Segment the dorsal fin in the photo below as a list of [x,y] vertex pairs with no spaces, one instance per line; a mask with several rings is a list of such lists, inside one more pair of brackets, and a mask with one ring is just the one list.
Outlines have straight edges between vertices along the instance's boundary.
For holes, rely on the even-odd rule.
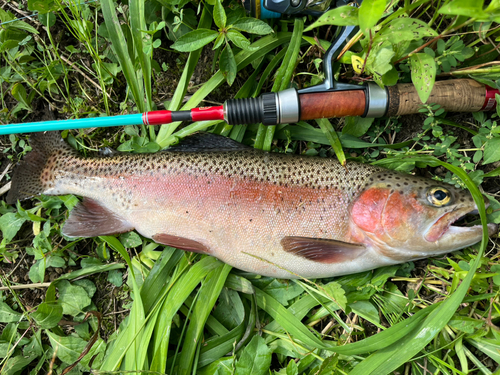
[[214,134],[205,132],[199,132],[182,139],[179,144],[173,146],[167,149],[167,151],[186,152],[203,152],[229,151],[245,150],[252,149],[229,138]]
[[367,250],[363,245],[348,243],[336,240],[313,238],[294,236],[286,236],[281,241],[281,245],[286,252],[305,258],[309,260],[321,263],[340,263],[353,260],[362,255]]

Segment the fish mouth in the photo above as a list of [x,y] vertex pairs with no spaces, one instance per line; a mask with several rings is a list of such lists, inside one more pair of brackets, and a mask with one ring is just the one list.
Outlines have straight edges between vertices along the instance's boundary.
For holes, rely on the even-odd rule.
[[[470,210],[463,208],[445,213],[436,220],[431,226],[425,235],[425,239],[430,242],[436,242],[441,239],[446,235],[447,237],[452,236],[457,239],[458,236],[464,239],[468,238],[472,244],[481,240],[482,234],[482,225],[466,226],[466,224],[462,219],[471,215],[474,215],[478,213],[477,209]],[[498,225],[489,222],[488,227],[488,235],[491,236],[498,230]]]

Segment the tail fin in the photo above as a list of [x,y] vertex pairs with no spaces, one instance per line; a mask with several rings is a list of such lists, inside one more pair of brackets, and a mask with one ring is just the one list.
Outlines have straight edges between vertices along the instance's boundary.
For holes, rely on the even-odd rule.
[[14,170],[11,187],[6,200],[7,204],[13,204],[18,200],[24,200],[43,193],[49,187],[53,185],[54,177],[53,171],[62,164],[59,162],[65,157],[78,155],[77,151],[70,147],[60,136],[59,132],[47,132],[43,133],[34,133],[30,135],[30,144],[33,150],[25,156],[24,160],[17,164]]

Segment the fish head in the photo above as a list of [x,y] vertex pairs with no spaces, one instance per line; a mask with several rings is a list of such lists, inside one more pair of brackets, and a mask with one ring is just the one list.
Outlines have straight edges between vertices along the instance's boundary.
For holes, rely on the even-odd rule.
[[[458,189],[451,185],[420,177],[393,173],[386,171],[371,176],[370,181],[352,203],[350,219],[352,240],[370,245],[383,255],[391,259],[402,261],[427,257],[460,249],[480,241],[482,237],[482,225],[467,227],[453,225],[461,218],[478,210],[469,191]],[[496,224],[488,224],[489,235],[498,230]]]

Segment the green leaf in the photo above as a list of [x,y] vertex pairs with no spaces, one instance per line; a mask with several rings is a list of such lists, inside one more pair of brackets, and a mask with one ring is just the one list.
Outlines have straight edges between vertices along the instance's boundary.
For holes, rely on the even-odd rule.
[[53,0],[28,0],[28,9],[31,11],[35,11],[41,14],[57,10],[59,9],[59,5],[57,1]]
[[263,291],[267,293],[274,298],[283,305],[286,306],[288,305],[288,301],[298,296],[303,292],[303,288],[298,285],[293,283],[291,284],[285,280],[282,281],[277,279],[275,279],[264,288],[263,287]]
[[345,124],[342,130],[342,134],[347,134],[351,135],[355,137],[360,137],[366,133],[372,124],[375,118],[365,118],[358,116],[355,117],[349,116],[345,118]]
[[88,295],[87,291],[81,286],[73,285],[67,280],[61,280],[57,285],[59,292],[59,302],[63,309],[63,313],[70,315],[75,316],[82,312],[85,307],[89,306],[92,302]]
[[[391,21],[378,32],[374,38],[374,43],[380,43],[388,41],[392,44],[397,44],[404,41],[420,40],[426,37],[432,37],[438,35],[436,31],[429,27],[427,23],[418,19],[408,18],[398,18]],[[443,42],[440,38],[438,41],[438,46],[440,41]]]
[[27,94],[26,90],[22,84],[20,83],[16,83],[13,87],[11,91],[12,96],[19,102],[23,104],[23,105],[26,109],[31,111],[31,108],[29,103],[28,102]]
[[50,342],[55,354],[62,362],[67,363],[74,363],[79,357],[85,348],[87,344],[85,341],[78,337],[74,336],[60,336],[46,329],[45,332],[49,338]]
[[286,369],[286,375],[298,375],[298,367],[296,363],[293,359],[291,359]]
[[182,52],[191,52],[203,47],[215,39],[216,39],[219,33],[213,30],[205,29],[197,29],[186,34],[179,38],[171,47],[176,50]]
[[347,26],[354,25],[352,26],[358,25],[358,15],[359,9],[355,7],[346,5],[332,9],[323,14],[312,24],[305,29],[306,32],[314,28],[326,25]]
[[393,68],[391,61],[395,54],[395,53],[390,45],[385,47],[377,49],[368,57],[366,65],[366,69],[380,76],[382,76]]
[[370,29],[376,25],[379,20],[382,16],[384,12],[386,4],[386,0],[364,0],[359,9],[359,13],[358,17],[360,29],[365,33]]
[[45,258],[36,261],[36,263],[31,266],[29,272],[29,276],[30,280],[34,283],[42,282],[44,281],[46,265],[45,267]]
[[426,103],[430,95],[435,82],[436,72],[436,66],[434,58],[424,53],[418,53],[410,56],[411,75],[412,81],[416,89],[422,103]]
[[237,67],[234,55],[228,43],[223,50],[220,57],[219,63],[220,69],[226,80],[229,85],[232,85],[236,76],[237,71]]
[[3,240],[7,243],[11,241],[15,236],[20,229],[23,224],[27,219],[22,217],[17,213],[6,213],[0,217],[0,229],[2,232]]
[[22,314],[17,312],[13,310],[4,302],[0,302],[0,322],[3,323],[19,322],[22,318]]
[[457,15],[466,16],[470,18],[476,18],[478,21],[483,20],[489,20],[489,14],[483,11],[483,6],[484,0],[476,0],[472,1],[468,0],[454,0],[441,7],[438,11],[438,13],[443,14]]
[[256,50],[255,48],[251,48],[250,45],[251,44],[249,40],[240,33],[240,32],[233,29],[230,29],[226,34],[230,41],[231,41],[238,47],[245,50]]
[[347,302],[344,289],[342,287],[339,283],[333,281],[329,283],[323,286],[323,287],[330,298],[333,298],[333,301],[343,310],[345,310]]
[[265,22],[254,18],[246,17],[240,19],[233,24],[233,28],[234,28],[240,31],[246,32],[252,34],[262,35],[266,35],[272,33],[273,29]]
[[271,362],[271,351],[267,346],[264,339],[256,334],[245,348],[242,353],[240,358],[236,364],[235,369],[235,375],[264,375],[268,373]]
[[51,302],[43,302],[38,306],[36,311],[32,315],[32,317],[41,329],[49,329],[55,327],[63,317],[63,310],[62,306],[57,303]]
[[123,274],[121,271],[117,270],[113,270],[108,273],[107,281],[118,287],[121,287],[123,283]]
[[490,139],[485,143],[484,150],[483,164],[487,164],[498,161],[500,160],[500,137],[496,137]]
[[135,232],[128,232],[121,235],[120,236],[120,241],[126,249],[127,248],[133,248],[142,245],[142,241],[139,235]]
[[222,1],[220,0],[216,0],[214,7],[214,21],[217,26],[221,29],[226,27],[227,18],[226,15],[224,8],[222,5]]
[[349,305],[353,312],[357,314],[364,319],[381,328],[379,315],[378,311],[372,303],[368,301],[358,301]]

